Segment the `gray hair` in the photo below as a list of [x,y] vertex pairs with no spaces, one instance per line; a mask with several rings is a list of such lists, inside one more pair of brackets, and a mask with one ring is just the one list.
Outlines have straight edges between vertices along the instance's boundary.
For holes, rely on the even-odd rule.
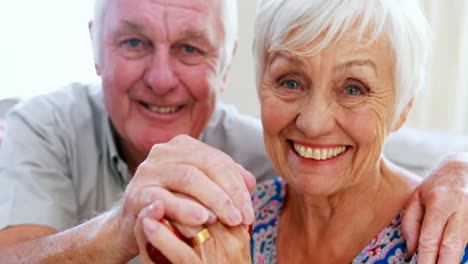
[[[347,31],[357,25],[357,31],[358,39],[362,37],[366,30],[371,30],[370,37],[370,42],[374,41],[382,35],[389,40],[395,61],[394,69],[395,99],[395,109],[398,116],[414,95],[425,86],[429,55],[431,48],[431,39],[430,28],[426,19],[420,9],[416,0],[274,0],[259,0],[258,11],[255,27],[253,50],[256,69],[256,82],[258,91],[264,73],[269,53],[276,51],[286,51],[299,56],[310,56],[318,53],[335,42]],[[304,50],[314,41],[319,42],[314,47]],[[290,36],[291,30],[300,30],[294,36]]]
[[[223,63],[222,72],[226,71],[229,64],[232,58],[238,37],[238,21],[237,0],[222,0],[221,11],[220,17],[223,23],[224,35],[224,58]],[[95,62],[99,64],[99,55],[101,44],[100,38],[101,34],[101,30],[102,20],[104,15],[104,11],[107,4],[108,0],[95,0],[94,11],[93,27],[91,32],[93,40],[93,53]]]

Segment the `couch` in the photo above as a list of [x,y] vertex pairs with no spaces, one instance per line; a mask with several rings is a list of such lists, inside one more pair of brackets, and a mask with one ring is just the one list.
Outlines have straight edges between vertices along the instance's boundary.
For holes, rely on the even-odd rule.
[[[393,162],[423,177],[435,166],[444,155],[453,152],[468,152],[468,134],[459,134],[446,131],[424,130],[415,128],[408,126],[403,126],[398,132],[391,134],[387,140],[384,150],[384,155]],[[4,119],[6,112],[20,100],[17,99],[4,99],[0,101],[0,147],[6,124],[5,125]]]

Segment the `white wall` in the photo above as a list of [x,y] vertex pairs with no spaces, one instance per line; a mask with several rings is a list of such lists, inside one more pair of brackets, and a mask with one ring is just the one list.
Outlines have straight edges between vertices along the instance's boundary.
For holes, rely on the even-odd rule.
[[92,13],[93,0],[1,0],[0,9],[0,98],[13,97],[26,97],[37,94],[44,93],[54,90],[72,81],[92,81],[97,79],[94,73],[91,47],[87,27],[87,23]]
[[260,110],[255,85],[254,67],[253,63],[252,54],[253,28],[256,11],[256,1],[252,0],[238,0],[239,22],[239,36],[237,52],[236,56],[234,58],[230,74],[228,80],[228,86],[222,96],[223,102],[235,104],[241,112],[259,117]]

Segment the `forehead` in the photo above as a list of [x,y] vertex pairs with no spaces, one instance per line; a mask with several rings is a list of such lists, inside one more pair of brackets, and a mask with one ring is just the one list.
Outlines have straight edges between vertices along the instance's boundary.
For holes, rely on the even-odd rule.
[[[351,30],[346,32],[338,38],[336,38],[324,45],[322,34],[316,40],[306,43],[301,49],[296,49],[286,46],[281,46],[283,48],[270,53],[270,59],[276,59],[278,53],[283,54],[288,54],[290,55],[280,57],[296,64],[300,61],[305,61],[312,60],[317,54],[324,58],[328,58],[325,63],[349,65],[349,62],[354,60],[359,61],[367,61],[380,67],[387,68],[392,66],[394,62],[394,55],[393,50],[389,41],[383,34],[375,39],[371,39],[365,34],[360,36],[354,31]],[[292,32],[289,37],[293,37],[299,32]]]
[[96,0],[98,6],[101,6],[102,10],[114,10],[112,11],[121,10],[127,12],[132,12],[132,10],[139,10],[139,12],[146,10],[151,12],[151,9],[156,8],[171,8],[190,11],[198,12],[204,14],[208,14],[218,12],[220,15],[220,7],[222,1],[216,0]]
[[216,0],[101,0],[105,2],[102,13],[103,17],[102,23],[111,27],[116,27],[123,23],[130,22],[135,25],[134,29],[145,29],[150,31],[155,28],[163,26],[168,27],[173,30],[197,32],[212,31],[223,32],[223,23],[221,15],[222,1]]

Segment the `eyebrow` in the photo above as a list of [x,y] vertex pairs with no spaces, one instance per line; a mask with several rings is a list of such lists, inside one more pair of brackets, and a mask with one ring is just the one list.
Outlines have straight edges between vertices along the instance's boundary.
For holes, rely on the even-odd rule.
[[288,61],[290,63],[299,66],[304,66],[304,62],[295,56],[287,53],[285,52],[275,52],[272,57],[269,63],[270,65],[274,63],[275,60],[280,59],[284,59]]
[[[189,29],[189,30],[184,31],[180,36],[187,39],[197,39],[207,40],[207,39],[203,33],[198,31]],[[144,25],[139,24],[128,20],[123,20],[121,23],[123,26],[125,28],[140,32],[145,31],[145,29]]]
[[344,71],[344,70],[356,67],[362,67],[362,66],[370,68],[374,71],[375,75],[378,76],[377,72],[377,68],[375,64],[372,60],[368,59],[363,59],[365,60],[353,60],[337,66],[335,69],[337,71]]
[[210,46],[212,49],[214,46],[214,40],[210,39],[208,35],[201,31],[196,30],[192,29],[188,29],[178,34],[177,38],[180,40],[191,40],[199,42],[204,45]]
[[208,40],[206,36],[206,35],[201,32],[194,30],[189,29],[184,31],[180,34],[179,35],[180,37],[186,39],[204,40]]

